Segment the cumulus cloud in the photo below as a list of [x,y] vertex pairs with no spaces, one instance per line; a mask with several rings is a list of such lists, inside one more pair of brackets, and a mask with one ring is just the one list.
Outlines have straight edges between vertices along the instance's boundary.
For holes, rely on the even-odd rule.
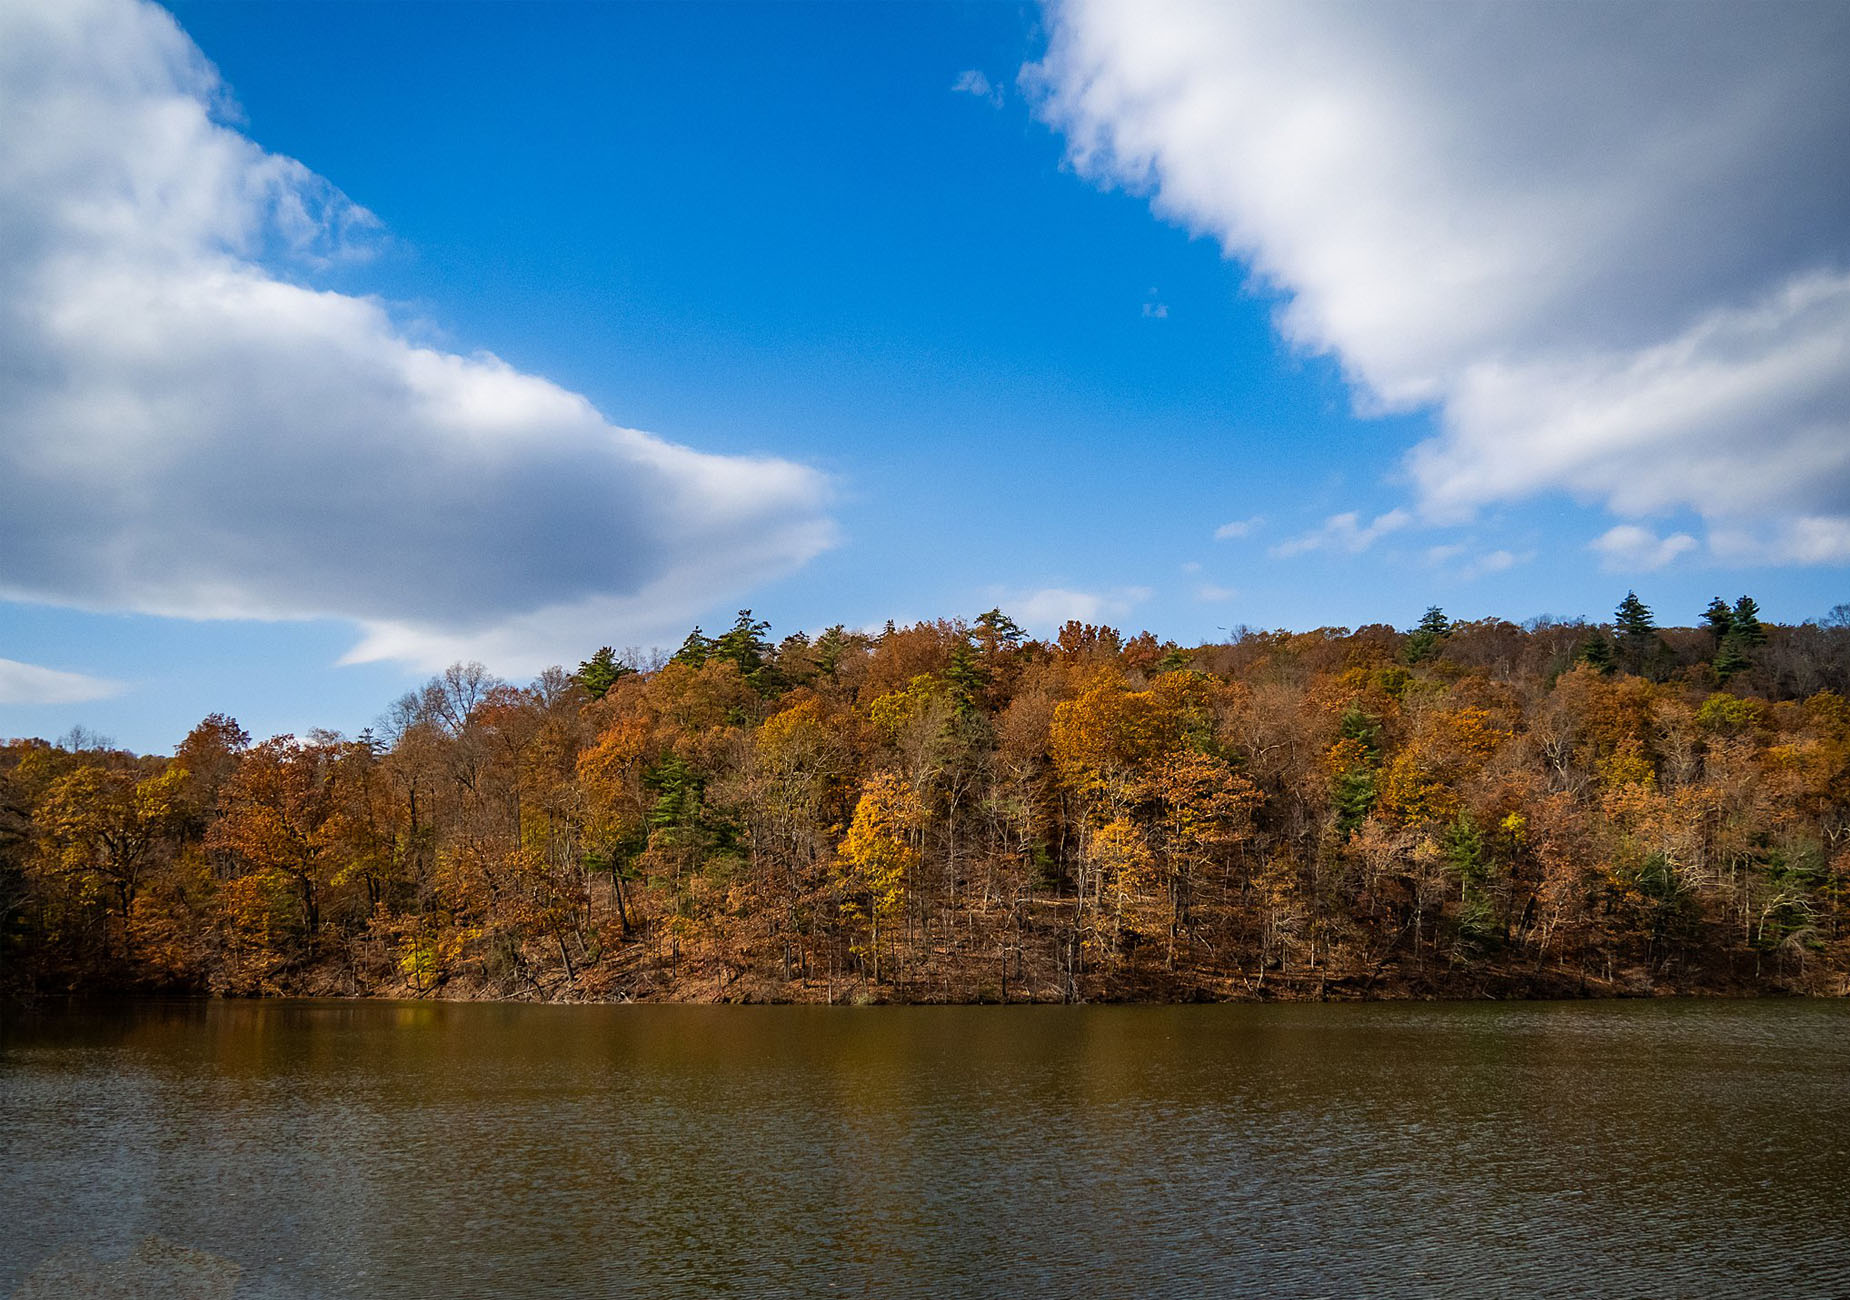
[[119,694],[126,688],[122,682],[29,664],[9,659],[0,659],[0,705],[51,705],[95,701]]
[[1649,529],[1638,525],[1624,524],[1613,527],[1588,545],[1600,557],[1603,568],[1610,572],[1621,573],[1649,572],[1664,568],[1681,555],[1699,548],[1698,540],[1686,533],[1677,533],[1661,538]]
[[1414,517],[1407,510],[1396,508],[1378,516],[1366,525],[1362,524],[1359,512],[1350,511],[1331,516],[1317,529],[1271,547],[1269,553],[1276,558],[1285,558],[1316,551],[1331,551],[1348,554],[1358,554],[1368,549],[1382,537],[1405,528],[1414,522]]
[[1603,5],[1352,3],[1068,0],[1051,6],[1047,57],[1023,72],[1042,118],[1065,134],[1071,160],[1085,176],[1147,194],[1159,215],[1214,237],[1283,300],[1277,324],[1295,345],[1339,359],[1365,412],[1434,406],[1441,432],[1411,455],[1408,468],[1428,520],[1460,520],[1484,504],[1560,489],[1630,518],[1686,507],[1706,519],[1716,551],[1796,562],[1850,561],[1850,154],[1841,147],[1850,122],[1850,7],[1814,4],[1630,3]]
[[1050,634],[1070,620],[1092,623],[1106,623],[1123,618],[1152,595],[1148,587],[1125,587],[1097,592],[1058,587],[1050,587],[1004,595],[998,600],[1001,607],[1024,626],[1039,634]]
[[715,456],[613,424],[582,397],[484,354],[461,356],[416,345],[377,301],[313,288],[304,277],[350,248],[373,219],[300,162],[270,154],[226,123],[225,92],[211,66],[165,11],[137,0],[0,6],[0,287],[0,597],[188,617],[347,618],[365,630],[351,658],[396,657],[428,665],[469,653],[511,672],[579,654],[586,645],[667,637],[694,609],[797,567],[831,542],[826,483],[813,470],[778,459]]

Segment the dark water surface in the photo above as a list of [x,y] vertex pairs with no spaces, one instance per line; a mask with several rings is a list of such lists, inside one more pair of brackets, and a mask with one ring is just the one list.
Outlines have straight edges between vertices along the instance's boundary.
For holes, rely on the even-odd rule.
[[137,1295],[162,1268],[187,1274],[168,1294],[236,1297],[669,1296],[1850,1295],[1850,1005],[1798,1002],[1105,1008],[560,1007],[317,1002],[150,1004],[8,1017],[0,1028],[0,1295],[57,1295],[88,1270]]

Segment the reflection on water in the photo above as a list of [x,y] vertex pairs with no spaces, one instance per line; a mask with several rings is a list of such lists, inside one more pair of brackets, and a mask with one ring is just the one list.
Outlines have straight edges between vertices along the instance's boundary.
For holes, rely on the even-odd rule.
[[15,1294],[18,1300],[143,1300],[149,1296],[166,1300],[232,1300],[241,1269],[233,1262],[150,1236],[124,1257],[101,1259],[75,1252],[60,1253],[40,1263]]
[[11,1017],[0,1031],[0,1295],[42,1295],[46,1268],[131,1269],[148,1240],[215,1271],[216,1297],[720,1295],[1125,1296],[1559,1293],[1563,1295],[1850,1295],[1850,1006],[1802,1002],[1106,1008],[590,1007],[262,1002],[154,1004]]

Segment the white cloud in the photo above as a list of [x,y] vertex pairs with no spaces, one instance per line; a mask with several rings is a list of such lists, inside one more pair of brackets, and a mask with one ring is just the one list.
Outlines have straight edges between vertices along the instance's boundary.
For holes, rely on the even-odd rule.
[[1167,304],[1159,302],[1146,302],[1142,304],[1141,315],[1147,319],[1167,319],[1169,312]]
[[1138,605],[1149,599],[1152,593],[1148,587],[1124,587],[1098,592],[1056,587],[1000,595],[998,605],[1024,626],[1041,635],[1051,634],[1069,620],[1091,623],[1107,622],[1125,617]]
[[1602,567],[1609,572],[1620,573],[1649,572],[1664,568],[1679,556],[1699,548],[1698,540],[1686,533],[1677,533],[1661,538],[1649,529],[1637,525],[1623,524],[1612,528],[1589,544],[1589,548],[1601,557]]
[[994,107],[1001,107],[1004,101],[1004,92],[1001,86],[995,84],[980,70],[971,69],[961,72],[955,80],[951,88],[954,92],[967,94],[984,100]]
[[[1532,561],[1537,553],[1532,550],[1519,553],[1499,548],[1466,560],[1453,572],[1458,580],[1467,581],[1502,572]],[[1470,555],[1474,546],[1461,543],[1432,545],[1424,552],[1427,563],[1434,566],[1443,566]]]
[[583,398],[484,354],[463,357],[415,345],[377,301],[314,289],[291,278],[347,251],[372,218],[297,162],[270,154],[225,124],[218,76],[165,11],[135,0],[75,0],[57,5],[0,5],[0,279],[0,597],[186,617],[349,618],[365,629],[350,658],[400,657],[427,666],[467,653],[510,673],[581,655],[587,644],[652,641],[716,599],[793,570],[831,542],[826,483],[815,471],[779,459],[714,456],[612,424]]
[[1709,540],[1712,553],[1727,564],[1750,565],[1774,563],[1785,557],[1801,563],[1841,563],[1850,553],[1850,519],[1830,516],[1802,516],[1779,521],[1770,527],[1731,527],[1712,531]]
[[1561,490],[1630,518],[1681,507],[1700,513],[1717,537],[1753,532],[1766,559],[1834,563],[1850,560],[1850,164],[1841,143],[1850,126],[1850,7],[1802,4],[1435,5],[1393,0],[1371,3],[1068,0],[1051,7],[1047,58],[1023,72],[1042,118],[1066,134],[1071,160],[1088,177],[1148,194],[1158,214],[1216,238],[1284,300],[1278,326],[1295,345],[1339,359],[1364,411],[1437,405],[1441,432],[1408,460],[1423,515],[1458,520],[1487,503]]
[[1237,590],[1212,583],[1202,584],[1197,590],[1196,597],[1199,601],[1210,603],[1223,602],[1233,598],[1237,594]]
[[108,698],[121,693],[126,688],[124,683],[77,673],[50,669],[9,659],[0,659],[0,705],[51,705],[86,702]]
[[1519,554],[1506,549],[1495,549],[1467,563],[1460,572],[1460,578],[1470,580],[1507,571],[1517,566],[1531,562],[1535,556],[1535,552],[1531,551]]
[[[1749,520],[1831,511],[1850,502],[1850,275],[1819,274],[1792,281],[1752,308],[1712,312],[1675,338],[1654,347],[1561,359],[1478,363],[1463,371],[1445,409],[1446,434],[1416,449],[1411,464],[1429,508],[1441,516],[1466,513],[1479,502],[1524,496],[1536,482],[1560,486],[1634,518],[1680,507],[1695,508],[1713,520]],[[1850,559],[1850,547],[1829,558]]]
[[1380,515],[1366,525],[1362,525],[1359,513],[1352,511],[1330,516],[1320,528],[1273,546],[1269,553],[1276,558],[1285,558],[1316,551],[1331,551],[1356,555],[1366,550],[1382,537],[1405,528],[1414,522],[1413,517],[1407,510],[1396,508]]
[[1262,515],[1245,519],[1232,521],[1222,524],[1214,530],[1213,536],[1216,541],[1234,540],[1247,537],[1257,530],[1264,522]]

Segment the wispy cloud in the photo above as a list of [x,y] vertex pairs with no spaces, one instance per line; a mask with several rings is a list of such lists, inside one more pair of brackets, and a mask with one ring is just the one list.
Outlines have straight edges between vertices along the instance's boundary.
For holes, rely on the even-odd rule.
[[1850,519],[1834,516],[1804,516],[1757,526],[1736,526],[1712,529],[1709,539],[1711,554],[1725,563],[1740,565],[1759,565],[1786,561],[1810,564],[1840,563],[1850,555]]
[[1680,532],[1661,538],[1650,530],[1641,526],[1626,524],[1613,527],[1588,545],[1600,557],[1602,566],[1608,572],[1621,573],[1650,572],[1664,568],[1681,555],[1696,550],[1700,544],[1693,536]]
[[1092,591],[1061,587],[1051,587],[997,595],[997,601],[1001,608],[1037,634],[1049,635],[1070,619],[1091,623],[1109,622],[1125,617],[1152,596],[1151,588],[1138,586]]
[[[1532,561],[1537,553],[1531,550],[1518,553],[1505,548],[1498,548],[1468,559],[1452,571],[1452,576],[1461,581],[1469,581],[1509,570]],[[1425,552],[1426,563],[1435,566],[1446,566],[1471,554],[1474,546],[1463,543],[1448,543],[1429,547]]]
[[1216,528],[1213,533],[1213,538],[1218,541],[1241,539],[1249,536],[1259,529],[1264,522],[1263,516],[1254,516],[1249,518],[1227,522]]
[[953,92],[967,94],[984,100],[994,107],[1001,107],[1005,101],[1004,89],[998,84],[993,83],[983,71],[970,69],[960,73],[952,84]]
[[54,705],[94,701],[119,695],[127,688],[125,683],[78,673],[51,669],[8,659],[0,659],[0,705]]
[[1272,547],[1269,553],[1276,558],[1285,558],[1316,551],[1330,551],[1349,554],[1358,554],[1368,549],[1382,537],[1406,528],[1413,522],[1413,515],[1405,509],[1396,508],[1377,516],[1372,522],[1363,525],[1359,512],[1350,511],[1330,516],[1320,528]]
[[1461,579],[1469,580],[1504,572],[1532,561],[1536,554],[1532,551],[1518,553],[1505,549],[1495,549],[1467,563],[1460,572]]
[[1196,593],[1197,600],[1209,603],[1223,602],[1233,598],[1238,592],[1234,589],[1212,583],[1206,583],[1198,587]]

